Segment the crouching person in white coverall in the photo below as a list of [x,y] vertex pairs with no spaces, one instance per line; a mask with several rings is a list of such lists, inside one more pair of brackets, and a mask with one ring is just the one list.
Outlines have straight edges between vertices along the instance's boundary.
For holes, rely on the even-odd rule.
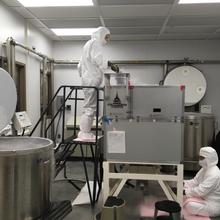
[[[81,59],[78,65],[78,69],[79,73],[82,78],[82,86],[90,86],[99,87],[103,80],[103,74],[105,70],[107,70],[109,64],[111,66],[111,69],[117,72],[120,70],[117,65],[110,64],[104,58],[102,50],[105,45],[109,42],[110,38],[110,32],[107,28],[103,27],[99,27],[92,35],[90,40],[84,45],[82,54]],[[95,137],[91,130],[96,109],[97,99],[97,94],[95,89],[85,88],[87,89],[83,89],[84,95],[84,100],[83,113],[81,117],[80,124],[80,132],[78,133],[78,137],[84,139],[94,139]]]
[[220,169],[216,166],[218,162],[218,156],[215,150],[211,147],[204,147],[200,149],[199,159],[199,163],[202,168],[201,168],[193,179],[184,181],[184,188],[185,194],[187,198],[184,204],[188,212],[195,215],[206,216],[212,217],[220,215]]

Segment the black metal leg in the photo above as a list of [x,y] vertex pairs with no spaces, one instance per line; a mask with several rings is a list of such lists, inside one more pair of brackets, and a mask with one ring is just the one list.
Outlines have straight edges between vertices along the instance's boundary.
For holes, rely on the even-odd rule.
[[65,147],[61,157],[59,159],[56,163],[56,171],[57,169],[56,176],[63,168],[64,170],[64,174],[63,174],[65,179],[75,188],[79,191],[82,189],[76,185],[73,180],[68,179],[67,174],[67,169],[66,165],[67,159],[74,151],[77,146],[77,144],[74,145],[73,149],[69,149],[73,146],[72,143],[67,143]]
[[93,204],[93,199],[92,198],[90,186],[89,182],[88,173],[86,165],[86,163],[83,150],[82,144],[80,144],[80,148],[82,157],[83,164],[86,178],[86,181],[88,189],[90,200],[91,206],[95,206]]
[[[64,174],[63,174],[65,179],[78,190],[82,190],[75,184],[74,180],[72,180],[68,179],[66,162],[68,161],[68,157],[72,154],[77,146],[81,147],[80,148],[81,153],[81,157],[83,164],[85,174],[86,182],[88,189],[88,190],[90,201],[91,206],[94,207],[95,204],[98,200],[101,191],[102,185],[103,172],[102,167],[102,159],[101,148],[100,143],[83,143],[75,142],[77,143],[71,142],[73,143],[67,143],[63,144],[64,148],[61,156],[58,161],[57,160],[56,167],[58,172],[64,169]],[[88,146],[89,145],[91,151],[92,161],[94,166],[93,169],[93,187],[90,186],[89,181],[88,169],[83,144]]]
[[64,162],[64,158],[69,151],[69,150],[71,146],[71,144],[66,144],[66,147],[65,145],[62,155],[58,158],[60,159],[56,162],[56,166],[58,166],[63,160]]
[[54,150],[55,155],[59,149],[62,145],[62,143],[59,143],[58,147]]
[[67,179],[66,167],[66,163],[64,163],[64,178]]
[[94,205],[96,201],[96,197],[97,181],[98,177],[97,173],[98,175],[98,169],[97,171],[98,167],[98,162],[99,158],[98,155],[98,151],[97,147],[99,146],[95,145],[95,149],[94,164],[94,174],[93,183],[94,181],[93,186],[93,201]]
[[93,160],[95,155],[94,154],[93,145],[91,143],[90,146],[92,156]]
[[67,170],[66,166],[66,162],[65,161],[64,168],[64,177],[73,187],[74,185],[74,189],[75,187],[79,192],[81,189],[81,188],[77,186],[74,182],[75,181],[73,181],[69,179],[68,179],[66,170]]
[[158,212],[158,211],[155,206],[154,215],[154,220],[156,220]]
[[74,181],[67,179],[68,182],[75,188],[79,191],[81,191],[81,188],[77,186],[74,182]]
[[[91,151],[94,164],[95,167],[95,161],[100,159],[99,158],[99,156],[98,158],[99,154],[98,152],[97,156],[94,152],[93,147],[92,143],[90,146]],[[98,162],[100,161],[97,161],[97,166],[95,170],[94,168],[94,174],[96,171],[96,175],[98,183],[100,183],[98,172]],[[94,145],[95,147],[95,149],[99,146],[97,145],[98,144]]]
[[100,178],[98,182],[99,187],[96,200],[97,202],[102,188],[103,172],[103,166],[102,168],[103,160],[103,156],[100,152],[99,155],[99,159],[98,157],[99,162],[98,160],[99,166],[99,176]]

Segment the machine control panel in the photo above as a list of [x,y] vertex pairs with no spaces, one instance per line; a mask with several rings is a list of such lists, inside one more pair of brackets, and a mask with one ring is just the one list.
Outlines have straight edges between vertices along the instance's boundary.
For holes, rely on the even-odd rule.
[[14,121],[15,129],[18,130],[27,128],[31,126],[32,126],[32,124],[26,112],[27,111],[24,111],[20,112],[16,112],[14,116]]

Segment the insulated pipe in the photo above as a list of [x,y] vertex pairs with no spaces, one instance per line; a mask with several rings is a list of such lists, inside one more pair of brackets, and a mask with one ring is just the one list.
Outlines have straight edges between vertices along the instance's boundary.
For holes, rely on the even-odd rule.
[[[171,64],[220,64],[220,60],[190,60],[187,58],[182,59],[184,60],[116,60],[110,61],[111,63],[116,64],[128,64],[126,65],[132,64],[130,65],[139,64],[137,65],[144,64],[142,65],[151,64],[166,64],[168,61],[170,65]],[[54,62],[54,64],[67,64],[77,65],[79,61],[57,60],[55,60],[41,53],[37,52],[34,50],[28,47],[16,42],[11,38],[10,37],[11,44],[14,44],[15,46],[19,46],[26,50],[27,50],[41,57],[42,58],[47,57],[48,60]]]
[[53,61],[53,59],[48,57],[48,56],[45,55],[30,48],[15,41],[11,38],[11,44],[14,44],[12,45],[18,46],[36,55],[37,55],[42,58],[47,58],[47,60],[52,61]]
[[16,79],[16,74],[15,59],[15,46],[13,45],[11,45],[11,71],[12,77],[16,83],[17,80]]
[[53,63],[59,65],[78,65],[79,61],[75,61],[61,60],[53,60]]
[[12,38],[8,38],[6,41],[6,53],[8,65],[8,71],[11,76],[14,80],[14,81],[16,80],[15,77],[15,47],[13,43],[12,44],[13,40]]
[[163,64],[163,76],[161,77],[163,77],[161,81],[158,83],[161,85],[163,85],[163,82],[165,78],[168,73],[168,69],[169,61],[167,61],[166,64]]
[[6,50],[7,64],[7,69],[9,74],[11,75],[11,38],[9,38],[6,40],[5,47],[6,45]]
[[[48,68],[47,66],[48,62],[52,62],[54,60],[41,53],[37,52],[36,51],[13,40],[13,38],[8,38],[6,42],[7,55],[8,61],[8,70],[14,80],[15,78],[15,46],[18,46],[36,55],[37,55],[43,59],[43,75],[41,81],[42,82],[41,86],[42,102],[42,106],[41,106],[43,110],[47,108],[46,107],[48,102],[48,78],[47,76]],[[41,130],[40,132],[42,137],[44,136],[47,122],[47,115],[45,115],[42,122],[41,126]]]
[[[46,108],[48,103],[48,81],[47,74],[48,70],[47,65],[47,59],[48,58],[44,57],[43,62],[43,72],[41,80],[42,84],[41,83],[42,105],[42,110],[41,114]],[[44,137],[45,133],[45,131],[47,123],[47,114],[45,114],[42,121],[41,128],[41,137]]]
[[[51,79],[51,86],[50,84],[51,88],[51,97],[52,95],[51,99],[52,98],[54,93],[55,93],[54,88],[54,67],[53,62],[51,62],[49,63],[50,67],[50,69],[51,77],[50,75]],[[54,123],[51,127],[51,136],[54,141],[55,129],[55,125]],[[55,103],[50,107],[52,108],[51,111],[51,118],[53,118],[55,109]],[[48,100],[48,104],[49,102],[51,100]]]
[[[160,65],[173,64],[220,64],[220,60],[194,60],[185,59],[181,60],[116,60],[108,61],[114,64],[123,65],[152,65],[156,64]],[[53,60],[53,63],[59,65],[78,65],[79,61],[58,60]]]
[[156,64],[167,64],[168,61],[170,65],[171,64],[220,64],[220,60],[193,60],[186,59],[182,60],[115,60],[109,61],[114,64],[129,65],[139,65]]

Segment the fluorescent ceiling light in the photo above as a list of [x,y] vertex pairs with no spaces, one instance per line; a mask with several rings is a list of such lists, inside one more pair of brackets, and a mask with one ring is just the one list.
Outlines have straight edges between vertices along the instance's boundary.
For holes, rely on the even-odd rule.
[[61,36],[87,36],[92,34],[96,29],[97,28],[54,28],[56,29],[51,29],[56,35]]
[[194,4],[209,3],[220,3],[220,0],[179,0],[179,4]]
[[91,6],[93,5],[93,1],[91,0],[16,0],[18,1],[25,7],[54,7],[71,6]]

